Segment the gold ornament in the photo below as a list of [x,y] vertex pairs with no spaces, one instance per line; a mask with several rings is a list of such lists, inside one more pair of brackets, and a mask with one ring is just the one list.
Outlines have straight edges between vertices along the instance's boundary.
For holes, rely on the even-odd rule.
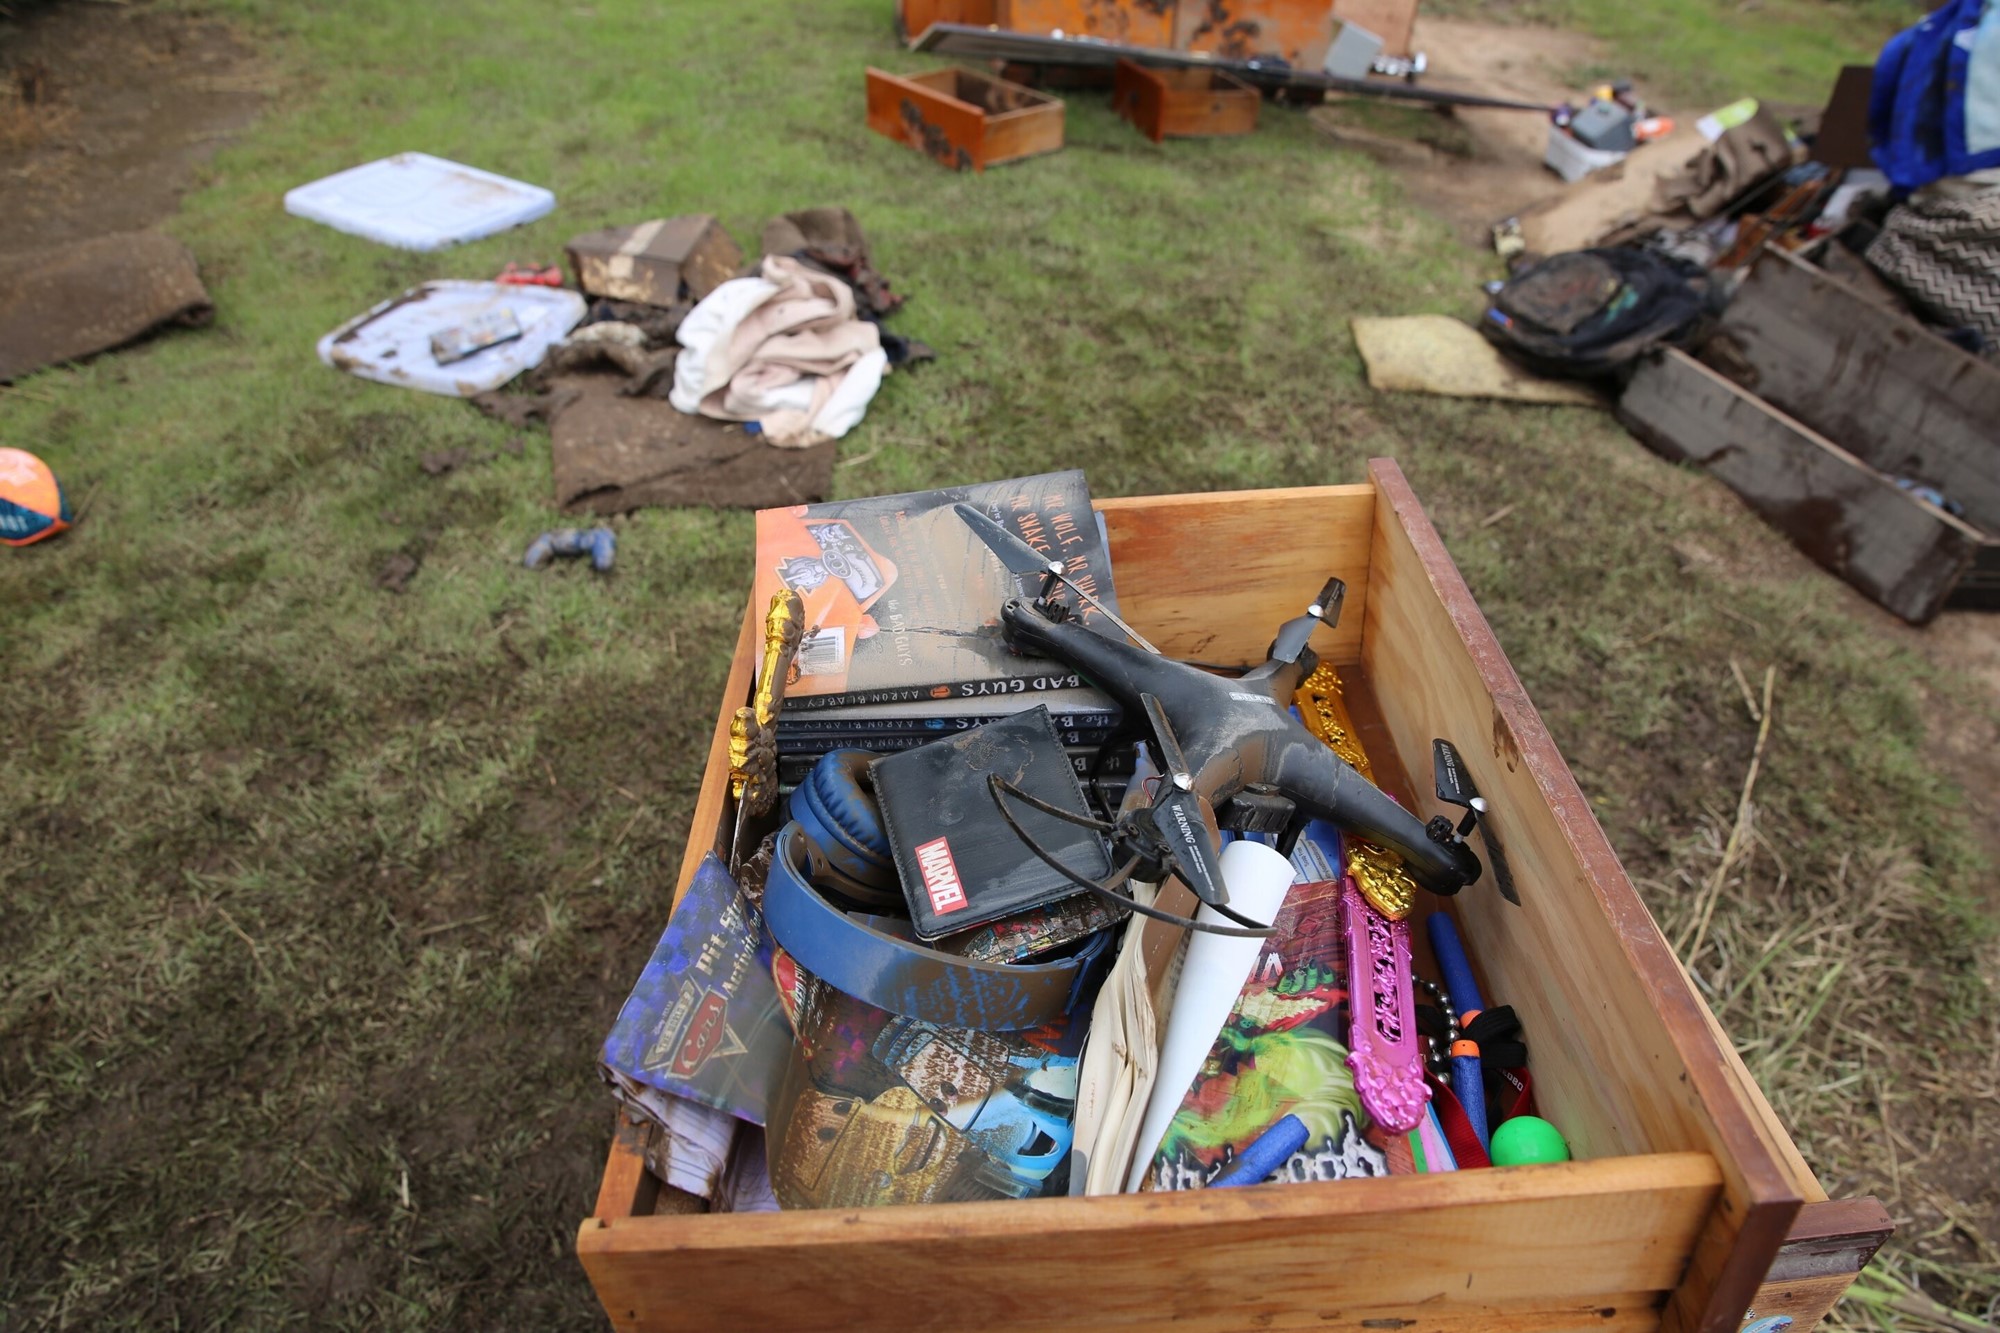
[[773,595],[765,620],[764,652],[751,704],[737,708],[730,725],[729,762],[732,794],[739,803],[739,822],[745,812],[761,817],[772,809],[777,793],[775,724],[788,671],[804,633],[804,607],[799,595],[788,588]]
[[1307,729],[1334,750],[1337,755],[1372,783],[1374,779],[1368,757],[1355,738],[1353,725],[1345,707],[1338,672],[1332,665],[1323,662],[1301,684],[1294,696]]
[[1416,885],[1397,855],[1374,844],[1350,835],[1346,838],[1348,871],[1353,877],[1363,897],[1383,916],[1391,920],[1404,920],[1414,908]]

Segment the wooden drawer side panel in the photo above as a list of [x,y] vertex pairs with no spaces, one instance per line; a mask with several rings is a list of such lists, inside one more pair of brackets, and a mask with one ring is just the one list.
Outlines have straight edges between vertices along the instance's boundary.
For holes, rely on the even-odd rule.
[[[1632,887],[1574,779],[1438,538],[1393,462],[1375,460],[1369,470],[1380,491],[1363,659],[1406,768],[1428,774],[1432,737],[1454,739],[1491,811],[1488,822],[1499,839],[1523,905],[1506,903],[1487,877],[1453,900],[1494,1004],[1512,1004],[1522,1017],[1542,1108],[1587,1158],[1657,1149],[1707,1149],[1721,1164],[1726,1191],[1668,1315],[1668,1328],[1720,1333],[1733,1330],[1801,1202],[1768,1126],[1731,1075],[1729,1057],[1686,977]],[[1424,814],[1438,808],[1425,791]]]
[[1679,350],[1670,348],[1643,361],[1619,403],[1619,419],[1651,449],[1672,461],[1696,464],[1735,490],[1749,506],[1791,538],[1806,555],[1893,613],[1919,625],[1933,619],[1983,547],[1982,535],[1961,520],[1915,497],[1873,467]]
[[1128,620],[1167,654],[1237,666],[1263,661],[1280,623],[1302,613],[1330,575],[1344,578],[1348,588],[1339,627],[1315,631],[1311,647],[1324,659],[1339,663],[1358,662],[1369,587],[1369,532],[1375,505],[1375,487],[1364,485],[1103,500],[1096,505],[1106,522],[1120,604]]
[[1974,526],[2000,533],[2000,369],[1943,340],[1913,320],[1878,308],[1845,283],[1782,251],[1765,249],[1722,317],[1715,363],[1751,391],[1886,474],[1912,477],[1935,486],[1963,505]]
[[1696,1153],[1438,1176],[1356,1180],[1245,1190],[822,1212],[587,1220],[579,1232],[578,1251],[613,1322],[621,1330],[868,1327],[950,1329],[972,1322],[989,1329],[1150,1328],[1170,1313],[1176,1329],[1381,1328],[1420,1318],[1427,1329],[1650,1328],[1717,1193],[1721,1178],[1711,1157]]
[[953,170],[982,169],[985,158],[985,114],[979,109],[917,79],[901,78],[871,67],[866,71],[867,123],[878,134],[904,144]]

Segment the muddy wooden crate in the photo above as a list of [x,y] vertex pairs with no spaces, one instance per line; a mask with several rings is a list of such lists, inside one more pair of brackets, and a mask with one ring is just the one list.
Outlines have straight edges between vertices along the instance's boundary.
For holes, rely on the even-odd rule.
[[1209,69],[1152,69],[1128,60],[1118,61],[1113,92],[1113,108],[1155,143],[1167,137],[1205,137],[1249,134],[1255,130],[1262,95],[1247,84],[1224,71]]
[[[694,1214],[642,1165],[640,1127],[621,1120],[594,1213],[579,1229],[578,1253],[617,1329],[1254,1328],[1494,1333],[1504,1330],[1737,1330],[1750,1309],[1807,1328],[1831,1305],[1889,1228],[1874,1200],[1828,1203],[1656,928],[1435,532],[1394,463],[1376,460],[1366,485],[1102,500],[1120,603],[1134,626],[1167,653],[1223,663],[1262,661],[1275,630],[1336,573],[1349,585],[1341,622],[1313,645],[1340,669],[1358,729],[1388,786],[1431,771],[1431,738],[1453,738],[1491,809],[1486,825],[1506,856],[1522,903],[1505,902],[1488,876],[1449,901],[1475,951],[1483,992],[1513,1005],[1524,1024],[1540,1111],[1567,1134],[1578,1160],[1560,1164],[1207,1191],[757,1214]],[[746,606],[680,879],[728,839],[727,719],[749,696],[762,614]],[[1442,811],[1419,789],[1423,816]]]
[[866,70],[866,117],[871,130],[904,144],[955,170],[983,170],[988,166],[1061,149],[1064,141],[1064,104],[1054,97],[977,70],[954,67],[901,77],[873,67]]

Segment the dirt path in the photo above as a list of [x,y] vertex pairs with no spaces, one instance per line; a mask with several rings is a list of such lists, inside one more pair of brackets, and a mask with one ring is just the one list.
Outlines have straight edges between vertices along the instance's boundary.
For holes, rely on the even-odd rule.
[[[1337,141],[1369,151],[1391,164],[1412,199],[1450,222],[1463,243],[1482,249],[1490,247],[1490,224],[1569,188],[1542,164],[1548,126],[1543,116],[1518,111],[1463,109],[1427,117],[1438,122],[1439,133],[1420,132],[1420,141],[1370,128],[1372,100],[1334,101],[1312,113],[1314,124]],[[1550,104],[1579,98],[1583,71],[1610,68],[1608,48],[1589,35],[1536,27],[1420,17],[1414,43],[1430,60],[1424,86]],[[1642,83],[1637,90],[1654,110],[1673,115]]]
[[147,7],[68,3],[29,10],[12,21],[0,20],[0,198],[0,254],[148,227],[170,216],[200,168],[219,146],[252,122],[270,88],[250,49],[222,24]]

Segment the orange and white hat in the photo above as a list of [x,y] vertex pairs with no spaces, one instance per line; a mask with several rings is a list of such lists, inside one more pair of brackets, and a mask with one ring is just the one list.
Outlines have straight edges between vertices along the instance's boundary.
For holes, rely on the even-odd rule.
[[15,448],[0,448],[0,543],[15,546],[26,545],[68,529],[72,518],[71,510],[57,480],[45,463],[33,454]]

